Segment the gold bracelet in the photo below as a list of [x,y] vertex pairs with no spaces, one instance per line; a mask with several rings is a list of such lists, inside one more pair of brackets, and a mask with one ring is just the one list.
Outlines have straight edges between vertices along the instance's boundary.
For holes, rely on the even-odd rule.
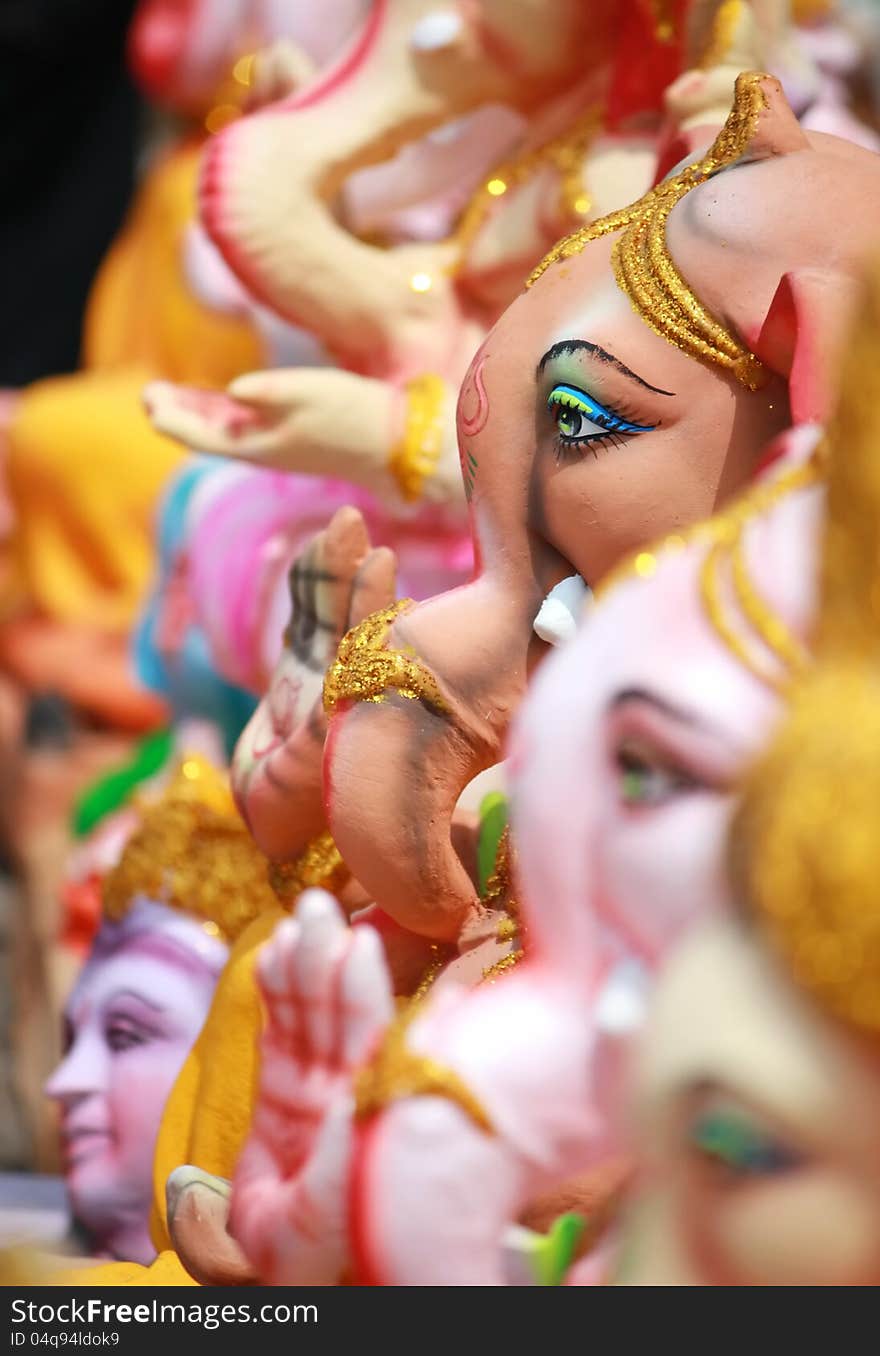
[[442,418],[445,386],[441,378],[433,374],[425,374],[406,383],[406,414],[403,436],[392,452],[389,462],[389,468],[405,501],[416,502],[421,499],[425,482],[435,474],[442,450],[443,434]]

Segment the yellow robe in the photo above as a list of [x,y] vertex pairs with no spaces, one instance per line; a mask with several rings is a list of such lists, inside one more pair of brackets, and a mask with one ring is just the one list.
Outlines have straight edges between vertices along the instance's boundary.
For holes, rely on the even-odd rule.
[[223,388],[235,375],[262,364],[261,344],[248,322],[209,309],[189,291],[183,265],[184,232],[196,214],[196,186],[201,143],[191,139],[161,159],[148,175],[123,230],[106,257],[90,295],[84,333],[84,370],[36,383],[23,392],[10,424],[5,465],[14,516],[10,577],[4,588],[6,615],[23,609],[62,623],[87,623],[98,630],[127,631],[133,624],[151,577],[154,561],[155,510],[159,496],[183,454],[179,446],[154,432],[142,409],[140,395],[145,382],[155,378]]

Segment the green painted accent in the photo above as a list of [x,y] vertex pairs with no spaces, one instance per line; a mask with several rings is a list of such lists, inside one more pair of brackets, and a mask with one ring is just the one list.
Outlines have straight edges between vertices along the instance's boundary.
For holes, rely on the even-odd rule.
[[573,1261],[577,1247],[586,1227],[586,1222],[582,1216],[569,1212],[558,1217],[536,1251],[535,1260],[538,1282],[545,1286],[558,1286],[562,1284]]
[[520,1226],[516,1228],[516,1248],[526,1262],[534,1284],[541,1286],[558,1286],[563,1284],[574,1259],[577,1247],[586,1227],[586,1220],[576,1213],[570,1212],[557,1217],[546,1235]]
[[80,796],[74,807],[72,817],[72,831],[75,837],[83,837],[89,833],[109,814],[122,807],[139,785],[160,771],[170,756],[173,746],[173,732],[169,729],[151,734],[139,743],[130,762],[99,779]]
[[705,1155],[737,1173],[762,1175],[783,1172],[797,1166],[797,1154],[752,1123],[748,1116],[735,1108],[720,1107],[708,1110],[698,1117],[690,1129],[691,1144]]
[[499,842],[509,819],[509,805],[507,797],[502,792],[490,792],[483,799],[479,807],[480,823],[477,849],[479,890],[481,897],[485,894],[488,881],[494,870]]

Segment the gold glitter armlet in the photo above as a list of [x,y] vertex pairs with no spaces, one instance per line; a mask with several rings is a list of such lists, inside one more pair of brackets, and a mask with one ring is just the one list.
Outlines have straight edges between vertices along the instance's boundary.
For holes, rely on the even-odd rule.
[[330,716],[340,701],[361,701],[382,702],[390,689],[411,700],[420,700],[435,711],[446,711],[446,706],[435,679],[419,661],[401,651],[385,648],[392,623],[404,609],[412,605],[413,599],[402,599],[392,606],[372,614],[348,632],[340,642],[337,657],[326,673],[324,685],[324,710]]
[[444,385],[440,376],[425,374],[408,382],[405,387],[406,411],[403,436],[392,452],[389,461],[389,469],[395,480],[402,496],[408,502],[417,502],[422,496],[425,482],[435,474],[442,450]]

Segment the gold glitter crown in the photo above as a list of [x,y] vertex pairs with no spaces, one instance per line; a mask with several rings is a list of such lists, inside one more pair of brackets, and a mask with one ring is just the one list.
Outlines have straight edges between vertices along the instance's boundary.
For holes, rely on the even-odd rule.
[[696,359],[722,367],[750,390],[757,390],[767,379],[762,363],[704,307],[673,263],[665,242],[666,223],[674,206],[692,190],[743,157],[754,137],[761,112],[768,106],[763,83],[769,76],[751,71],[737,77],[733,108],[715,142],[703,158],[684,167],[679,173],[661,182],[636,203],[605,216],[558,242],[529,278],[529,287],[555,262],[578,255],[593,239],[620,232],[611,257],[617,282],[637,312],[655,332]]
[[833,1015],[873,1038],[880,1037],[880,838],[877,828],[880,780],[880,412],[873,389],[880,358],[880,266],[870,280],[865,308],[852,340],[842,382],[840,409],[829,432],[828,500],[813,667],[794,687],[789,714],[767,752],[749,776],[732,838],[732,864],[744,897],[797,981]]
[[231,944],[255,917],[278,904],[268,880],[267,861],[257,849],[234,804],[226,776],[197,754],[184,757],[171,781],[157,799],[142,805],[141,823],[127,843],[120,861],[103,882],[104,916],[117,921],[126,914],[136,896],[144,896],[178,910],[204,924],[206,930]]

